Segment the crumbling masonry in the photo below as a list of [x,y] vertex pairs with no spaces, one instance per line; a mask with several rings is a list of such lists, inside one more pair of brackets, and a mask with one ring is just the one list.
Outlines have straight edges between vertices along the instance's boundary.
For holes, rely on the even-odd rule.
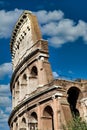
[[41,33],[38,24],[36,16],[32,14],[32,13],[28,11],[24,11],[18,20],[18,21],[15,26],[12,34],[10,46],[11,50],[13,69],[13,74],[11,79],[10,88],[12,95],[12,111],[9,118],[8,122],[11,130],[62,130],[62,126],[67,124],[67,123],[72,117],[72,113],[73,113],[80,116],[87,121],[87,81],[85,80],[73,81],[69,81],[57,79],[55,80],[53,77],[52,72],[49,61],[48,60],[49,56],[48,49],[48,43],[47,41],[42,39]]

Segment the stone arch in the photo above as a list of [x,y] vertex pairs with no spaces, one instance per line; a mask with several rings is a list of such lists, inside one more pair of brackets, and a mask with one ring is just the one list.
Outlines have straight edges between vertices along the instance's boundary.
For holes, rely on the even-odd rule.
[[31,93],[37,89],[38,85],[38,70],[36,65],[32,65],[34,66],[30,66],[29,71],[30,71],[29,80],[30,87],[29,88],[29,93]]
[[19,86],[19,80],[17,80],[15,84],[15,98],[16,106],[18,104],[19,98],[20,89]]
[[18,123],[16,123],[16,130],[18,130]]
[[26,124],[26,120],[25,117],[23,117],[21,122],[25,125]]
[[30,119],[29,122],[29,126],[30,130],[37,130],[38,126],[38,118],[36,112],[32,112],[29,119]]
[[23,99],[27,93],[27,76],[25,72],[22,76],[21,81],[21,93]]
[[80,115],[79,110],[80,109],[76,107],[79,105],[77,105],[81,98],[82,98],[82,94],[81,90],[77,87],[75,86],[73,86],[69,88],[67,92],[68,95],[67,100],[69,102],[71,113],[72,111],[72,116],[74,113],[75,116],[79,116]]
[[48,106],[45,107],[43,111],[43,126],[44,130],[49,129],[50,130],[54,130],[54,121],[53,117],[54,119],[53,115],[53,111],[52,107],[48,105]]
[[12,108],[14,108],[15,104],[15,84],[12,89]]
[[22,85],[26,85],[27,83],[27,75],[24,73],[22,77]]
[[[41,115],[44,116],[44,111],[47,106],[49,106],[52,110],[53,112],[53,108],[52,104],[48,103],[46,104],[45,104],[42,110]],[[54,112],[53,113],[54,115]]]
[[31,75],[33,76],[37,76],[38,75],[38,71],[36,66],[33,66],[31,70]]
[[16,89],[18,95],[19,93],[19,81],[17,81],[16,84]]
[[18,130],[26,130],[26,118],[24,116],[21,121],[20,129]]

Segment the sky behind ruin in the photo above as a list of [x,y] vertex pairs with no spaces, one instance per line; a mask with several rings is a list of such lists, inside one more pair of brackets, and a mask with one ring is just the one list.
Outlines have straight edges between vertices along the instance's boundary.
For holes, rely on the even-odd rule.
[[6,130],[10,130],[9,129],[7,122],[11,109],[11,96],[9,88],[10,81],[12,72],[12,68],[10,50],[10,39],[12,31],[13,28],[18,18],[24,10],[29,10],[31,11],[37,16],[39,24],[41,29],[42,35],[44,39],[48,40],[49,48],[49,52],[50,56],[49,60],[51,64],[53,74],[55,78],[63,78],[67,80],[73,80],[78,78],[87,79],[87,13],[86,15],[87,9],[87,0],[42,0],[44,1],[38,0],[0,0],[0,54],[1,52],[0,59],[0,129]]

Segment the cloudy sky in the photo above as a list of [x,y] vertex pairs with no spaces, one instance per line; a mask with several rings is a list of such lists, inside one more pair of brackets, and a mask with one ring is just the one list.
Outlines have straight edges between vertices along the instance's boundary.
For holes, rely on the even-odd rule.
[[20,0],[0,0],[0,130],[9,130],[9,128],[7,122],[11,109],[11,96],[9,87],[12,71],[11,59],[10,50],[10,39],[12,30],[18,18],[23,11],[24,10],[29,10],[31,11],[37,16],[41,30],[44,39],[47,39],[49,43],[49,52],[50,56],[49,61],[50,61],[54,77],[57,78],[63,78],[69,80],[73,80],[78,78],[87,79],[87,13],[86,15],[87,9],[87,0]]

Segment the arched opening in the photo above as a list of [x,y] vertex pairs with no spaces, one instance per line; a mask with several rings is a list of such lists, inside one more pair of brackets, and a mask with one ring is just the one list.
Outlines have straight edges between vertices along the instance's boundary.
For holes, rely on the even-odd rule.
[[30,117],[30,121],[29,124],[30,130],[37,130],[38,128],[38,123],[37,114],[34,112],[33,112]]
[[22,100],[24,98],[27,92],[27,75],[25,74],[23,74],[21,82],[21,90]]
[[35,66],[33,66],[31,70],[31,75],[33,76],[37,76],[38,74],[37,67]]
[[72,87],[68,90],[67,95],[68,93],[68,98],[67,99],[70,105],[70,110],[71,108],[72,115],[79,116],[80,114],[79,115],[79,110],[76,108],[77,102],[80,97],[81,92],[80,89],[79,89],[76,87]]
[[21,123],[21,125],[20,128],[21,126],[20,130],[26,130],[26,120],[23,116]]
[[26,119],[24,118],[23,117],[22,122],[25,126],[26,122]]
[[13,86],[12,93],[12,108],[16,107],[15,106],[15,86]]
[[51,107],[50,106],[46,106],[43,112],[43,130],[45,130],[49,129],[50,130],[54,130],[54,124],[53,115],[53,111]]
[[19,99],[19,90],[20,92],[19,85],[19,81],[17,81],[15,85],[15,101],[17,106]]
[[22,84],[25,85],[27,84],[27,75],[25,73],[22,78]]
[[16,130],[18,130],[18,123],[16,123]]
[[30,70],[29,83],[31,87],[29,89],[30,94],[31,93],[37,89],[38,85],[38,71],[36,66],[33,66]]

